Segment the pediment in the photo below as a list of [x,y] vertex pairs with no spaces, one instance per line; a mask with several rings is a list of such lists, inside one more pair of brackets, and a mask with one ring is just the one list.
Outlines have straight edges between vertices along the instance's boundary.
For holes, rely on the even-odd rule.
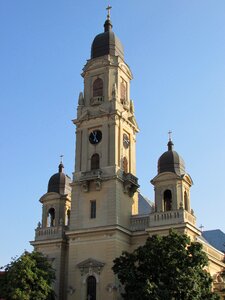
[[97,58],[99,59],[89,60],[87,63],[84,67],[83,70],[83,72],[86,72],[91,70],[94,69],[106,66],[110,64],[110,60],[109,62],[108,58]]
[[193,181],[190,175],[189,174],[185,174],[184,173],[183,178],[190,186],[193,185]]
[[59,200],[61,197],[59,193],[53,192],[48,192],[46,193],[38,200],[42,203],[53,200]]
[[106,264],[104,263],[99,261],[92,258],[89,258],[83,261],[78,264],[77,265],[79,269],[83,269],[96,268],[101,268]]
[[87,119],[89,115],[89,111],[90,110],[86,109],[84,111],[78,119],[80,121]]
[[176,174],[172,172],[162,172],[164,173],[160,173],[151,180],[152,185],[153,184],[159,181],[164,181],[173,179],[171,180],[175,180],[174,179],[178,180],[182,178]]
[[119,65],[121,69],[122,70],[128,75],[131,80],[133,77],[132,73],[129,67],[124,63],[120,63],[120,65]]
[[128,117],[128,119],[139,131],[138,125],[134,116],[130,116],[132,117]]

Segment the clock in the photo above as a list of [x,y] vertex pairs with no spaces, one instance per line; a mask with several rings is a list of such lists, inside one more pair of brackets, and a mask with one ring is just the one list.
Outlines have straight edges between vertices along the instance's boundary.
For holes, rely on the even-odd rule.
[[101,141],[102,137],[102,132],[99,130],[94,130],[90,133],[89,138],[89,140],[91,144],[97,144]]
[[130,143],[130,141],[128,136],[125,132],[123,135],[123,144],[126,149],[129,147]]

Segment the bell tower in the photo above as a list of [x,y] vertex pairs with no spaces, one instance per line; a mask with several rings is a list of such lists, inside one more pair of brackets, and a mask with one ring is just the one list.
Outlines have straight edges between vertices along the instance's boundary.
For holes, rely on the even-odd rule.
[[48,183],[47,193],[44,194],[39,200],[42,205],[42,221],[40,222],[35,230],[35,240],[31,242],[35,250],[43,253],[51,263],[56,272],[56,279],[54,283],[54,290],[58,299],[65,300],[66,288],[66,280],[65,276],[67,261],[67,257],[68,247],[65,233],[69,227],[70,221],[71,197],[71,189],[70,185],[71,181],[70,177],[64,173],[64,167],[61,159],[61,161],[58,167],[58,172],[51,176]]
[[[73,192],[72,190],[73,205],[71,217],[71,228],[75,229],[93,227],[105,225],[116,224],[126,227],[129,227],[129,217],[132,212],[137,212],[137,200],[134,193],[138,187],[136,175],[135,151],[136,135],[138,129],[134,114],[134,106],[130,96],[130,81],[133,77],[130,69],[124,60],[124,53],[122,44],[112,30],[112,25],[108,14],[107,20],[104,25],[104,32],[96,36],[92,44],[91,53],[91,58],[84,67],[82,75],[84,79],[84,92],[80,93],[78,101],[77,118],[73,121],[76,126],[76,146],[75,169],[73,180]],[[92,201],[96,201],[95,207],[96,211],[95,221],[90,219]]]
[[167,234],[170,229],[172,228],[176,229],[182,233],[185,233],[194,238],[200,235],[199,231],[196,227],[196,218],[190,204],[190,189],[193,183],[190,175],[186,173],[184,161],[180,155],[173,149],[174,145],[170,135],[167,146],[168,150],[161,155],[158,161],[158,174],[150,181],[154,185],[155,193],[155,212],[150,215],[150,222],[148,232],[151,234]]
[[[90,296],[94,299],[99,299],[98,294],[103,299],[113,299],[112,287],[116,285],[116,279],[112,271],[113,259],[121,254],[122,250],[128,250],[130,246],[130,215],[138,213],[138,196],[136,191],[139,186],[136,176],[136,161],[135,156],[137,125],[134,114],[134,105],[130,97],[130,82],[132,78],[131,70],[124,60],[124,51],[121,42],[112,30],[112,24],[110,18],[110,7],[108,7],[108,14],[104,26],[104,32],[99,34],[94,38],[91,49],[91,57],[83,68],[82,76],[84,80],[84,91],[79,94],[77,113],[77,117],[73,122],[76,127],[76,144],[75,167],[72,184],[70,231],[67,234],[69,241],[69,279],[68,284],[76,290],[76,284],[82,284],[73,297],[68,299],[86,299]],[[89,285],[90,281],[95,287],[96,292],[90,292]]]

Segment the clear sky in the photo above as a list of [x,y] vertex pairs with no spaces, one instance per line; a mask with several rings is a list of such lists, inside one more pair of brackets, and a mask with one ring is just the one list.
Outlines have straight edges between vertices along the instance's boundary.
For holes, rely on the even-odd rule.
[[[153,200],[155,195],[150,180],[156,175],[158,158],[167,149],[168,131],[172,130],[175,149],[184,158],[187,170],[194,182],[191,192],[191,204],[197,217],[197,225],[203,224],[205,230],[220,228],[225,231],[225,48],[225,0],[111,0],[113,29],[124,45],[126,62],[130,66],[134,76],[131,89],[131,97],[134,101],[136,116],[140,129],[137,139],[137,175],[143,194]],[[80,74],[85,63],[90,57],[91,43],[96,34],[102,32],[106,14],[107,0],[40,0],[36,1],[24,0],[0,0],[0,7],[0,147],[1,169],[0,181],[1,191],[0,210],[1,214],[0,223],[0,266],[9,262],[11,258],[22,253],[24,249],[30,250],[29,241],[34,239],[34,230],[41,219],[41,205],[38,199],[46,192],[49,177],[57,172],[60,154],[64,154],[65,171],[71,176],[74,167],[75,139],[75,128],[71,121],[76,117],[76,109],[79,92],[83,90],[83,82]]]

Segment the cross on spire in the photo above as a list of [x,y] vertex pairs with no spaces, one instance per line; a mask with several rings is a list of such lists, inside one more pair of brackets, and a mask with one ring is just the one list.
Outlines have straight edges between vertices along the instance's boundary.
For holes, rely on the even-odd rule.
[[60,155],[61,160],[60,161],[59,168],[58,166],[59,170],[59,173],[62,173],[64,168],[63,161],[63,159],[64,155]]
[[172,139],[172,131],[170,129],[168,133],[169,137],[169,141],[173,140]]
[[110,20],[110,11],[112,8],[109,4],[106,9],[108,11],[107,15],[107,19]]
[[202,224],[198,227],[201,229],[201,233],[203,230],[204,226]]
[[170,129],[168,133],[169,137],[169,140],[167,145],[168,147],[168,151],[174,150],[173,149],[173,144],[171,134],[172,136],[172,132]]

